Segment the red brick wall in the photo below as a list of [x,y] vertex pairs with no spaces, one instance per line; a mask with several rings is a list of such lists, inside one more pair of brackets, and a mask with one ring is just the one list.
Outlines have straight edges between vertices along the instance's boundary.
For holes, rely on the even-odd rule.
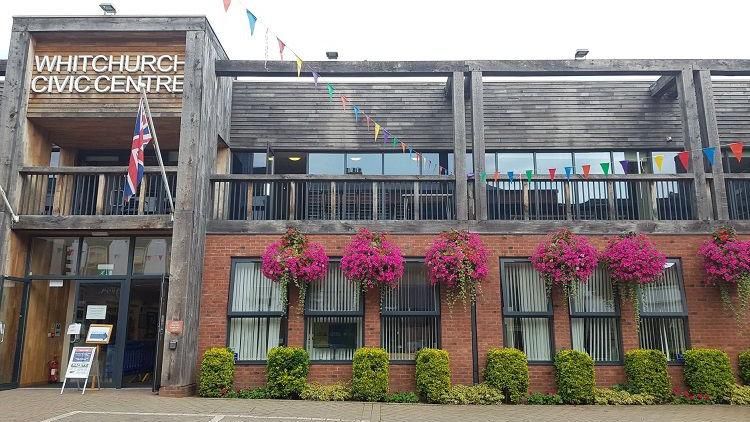
[[[709,236],[687,235],[653,235],[652,240],[669,257],[681,259],[689,315],[688,324],[691,347],[718,347],[728,353],[735,367],[738,353],[750,346],[750,332],[741,332],[731,315],[722,309],[717,288],[703,287],[701,261],[697,254],[698,247]],[[199,333],[199,356],[209,347],[226,345],[226,318],[231,257],[259,257],[270,242],[277,239],[278,235],[208,235],[206,244]],[[499,258],[528,257],[543,236],[529,235],[484,235],[483,239],[491,252],[489,277],[483,285],[477,306],[477,325],[480,374],[486,363],[486,354],[489,348],[503,346]],[[451,309],[442,298],[441,345],[450,354],[453,383],[472,384],[471,318],[469,308],[456,303]],[[556,349],[571,348],[571,339],[568,311],[560,292],[553,293],[554,315],[554,341]],[[365,296],[365,346],[380,346],[379,297],[375,290]],[[310,380],[325,382],[343,381],[351,378],[351,365],[315,364],[311,367]],[[293,290],[290,294],[288,345],[304,346],[304,319],[297,307],[297,292]],[[399,245],[406,256],[421,257],[435,236],[431,235],[393,235],[392,240]],[[624,351],[638,347],[631,302],[623,301],[621,305],[621,326]],[[551,365],[530,365],[531,391],[554,391],[554,371]],[[391,387],[393,391],[414,390],[414,365],[391,365]],[[266,377],[263,365],[239,365],[236,371],[237,387],[262,385]],[[350,235],[313,235],[311,239],[322,243],[330,256],[341,256]],[[622,366],[602,366],[596,367],[597,385],[606,386],[626,381]],[[669,370],[676,386],[682,385],[682,368],[676,365]],[[609,236],[591,236],[592,242],[602,250]]]

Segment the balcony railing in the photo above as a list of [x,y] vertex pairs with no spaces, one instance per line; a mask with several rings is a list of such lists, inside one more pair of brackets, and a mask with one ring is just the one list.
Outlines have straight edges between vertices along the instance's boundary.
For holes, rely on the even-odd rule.
[[563,179],[551,180],[536,176],[530,183],[526,179],[510,181],[507,177],[496,180],[487,180],[487,203],[488,219],[494,220],[696,220],[693,175],[680,175],[617,175],[611,176],[591,175],[586,179]]
[[[146,167],[142,181],[135,196],[125,202],[124,193],[126,167],[61,167],[57,168],[39,167],[21,169],[22,187],[19,208],[19,215],[49,215],[60,216],[83,215],[157,215],[170,214],[169,203],[159,167]],[[167,177],[173,196],[176,186],[176,167],[167,167]]]
[[726,192],[728,204],[729,218],[732,220],[750,220],[750,174],[725,174]]
[[456,219],[455,186],[453,178],[448,176],[369,176],[353,175],[331,176],[299,175],[216,175],[211,178],[213,198],[211,218],[215,220],[452,220]]

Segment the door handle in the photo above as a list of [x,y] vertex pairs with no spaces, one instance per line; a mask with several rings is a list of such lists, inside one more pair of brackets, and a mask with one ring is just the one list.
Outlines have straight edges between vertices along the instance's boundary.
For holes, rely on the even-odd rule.
[[5,332],[5,323],[4,321],[0,321],[0,344],[4,342]]

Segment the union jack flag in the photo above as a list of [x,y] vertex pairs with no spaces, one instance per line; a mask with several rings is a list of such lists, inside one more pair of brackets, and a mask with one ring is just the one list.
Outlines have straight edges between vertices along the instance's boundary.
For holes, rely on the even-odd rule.
[[135,194],[144,174],[144,149],[152,139],[151,131],[145,109],[144,100],[145,99],[141,98],[135,124],[134,134],[132,140],[131,152],[124,190],[124,201],[127,202]]

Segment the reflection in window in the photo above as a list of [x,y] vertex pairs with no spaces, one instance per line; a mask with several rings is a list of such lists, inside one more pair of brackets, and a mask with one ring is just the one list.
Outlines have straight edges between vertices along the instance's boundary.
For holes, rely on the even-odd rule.
[[82,271],[82,275],[93,276],[123,275],[127,274],[128,268],[129,242],[129,238],[92,238],[90,237],[83,240],[81,264]]
[[[652,152],[650,162],[650,171],[654,174],[671,174],[686,173],[687,171],[678,160],[678,152],[670,151],[661,151],[659,152]],[[664,156],[662,168],[659,169],[655,161],[655,156]]]
[[640,174],[647,165],[647,160],[644,155],[637,151],[622,151],[618,152],[613,152],[613,174]]
[[[610,166],[609,174],[612,174],[612,164],[610,154],[609,152],[577,152],[573,154],[575,158],[576,173],[582,173],[581,167],[586,164],[590,165],[590,174],[603,174],[603,170],[600,163],[608,163]],[[563,173],[564,175],[564,168]]]
[[380,175],[383,172],[382,153],[348,153],[346,163],[346,174]]
[[171,238],[146,238],[138,237],[135,241],[133,264],[133,274],[161,275],[169,273],[169,268],[171,248]]
[[512,171],[520,176],[524,174],[526,170],[534,170],[534,162],[533,153],[501,153],[503,152],[497,154],[498,170],[499,171],[505,174],[509,171]]
[[564,168],[572,166],[572,153],[536,153],[536,173],[548,175],[549,169],[557,169],[557,174],[565,174]]
[[241,151],[232,151],[232,157],[231,170],[232,174],[266,174],[267,166],[267,160],[266,153]]
[[529,361],[550,361],[552,347],[551,336],[552,304],[546,292],[545,285],[538,272],[534,269],[529,261],[510,261],[502,261],[502,285],[503,293],[502,297],[504,322],[504,339],[506,347],[513,347],[525,352]]
[[425,175],[438,175],[440,170],[439,171],[440,161],[440,153],[423,153],[421,162],[422,174]]
[[310,153],[308,156],[308,174],[321,175],[339,175],[344,174],[344,153]]
[[78,238],[53,238],[41,237],[32,239],[31,256],[31,266],[30,271],[32,275],[75,275],[77,270],[78,260],[79,241]]
[[[473,159],[473,153],[466,153],[465,158],[465,165],[467,174],[470,174],[474,172]],[[447,168],[449,174],[454,174],[455,170],[454,165],[454,153],[447,153]]]
[[419,163],[417,161],[410,158],[408,153],[384,153],[384,175],[420,175]]

